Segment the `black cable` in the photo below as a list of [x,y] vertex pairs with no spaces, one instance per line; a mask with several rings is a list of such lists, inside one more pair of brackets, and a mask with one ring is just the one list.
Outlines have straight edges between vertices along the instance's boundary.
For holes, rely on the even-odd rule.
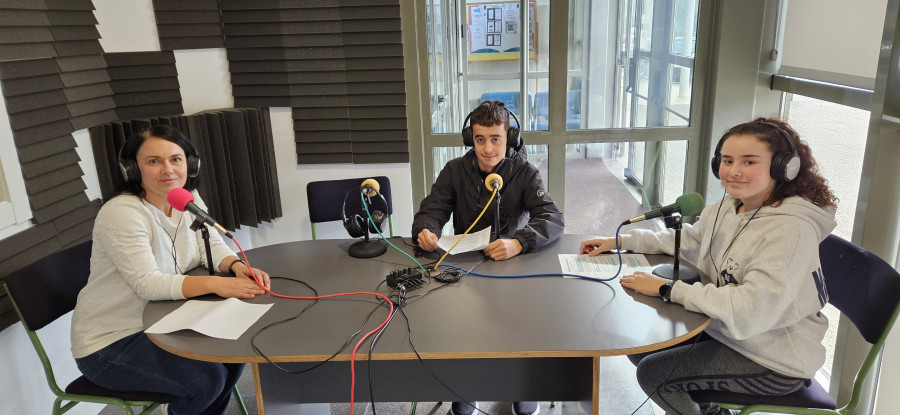
[[[372,355],[375,346],[382,333],[386,330],[392,321],[396,313],[392,313],[388,320],[380,330],[376,334],[373,338],[369,349],[367,361],[367,371],[369,386],[370,398],[370,402],[372,406],[373,415],[377,415],[375,403],[373,382],[372,377]],[[405,290],[401,290],[399,294],[398,304],[397,309],[401,308],[405,303],[404,298]],[[378,305],[384,305],[382,303]]]
[[[324,361],[320,362],[309,368],[297,371],[290,370],[283,367],[272,361],[256,344],[256,337],[269,328],[289,322],[300,317],[313,306],[317,304],[319,300],[315,299],[312,303],[303,308],[299,313],[291,317],[271,323],[261,328],[255,332],[251,338],[251,348],[261,357],[276,368],[286,373],[293,374],[300,374],[308,372],[319,367],[332,360],[352,343],[353,339],[360,334],[367,325],[370,318],[379,308],[383,306],[383,302],[379,301],[378,305],[368,314],[362,326],[359,330],[352,334],[340,348]],[[315,297],[319,296],[318,292],[308,284],[300,280],[283,277],[269,277],[273,279],[284,279],[300,283],[306,286],[312,290]]]
[[[402,307],[398,308],[398,309],[405,319],[408,333],[408,341],[418,360],[425,370],[439,383],[446,389],[459,399],[459,402],[464,402],[468,403],[469,401],[464,398],[460,395],[448,385],[436,376],[426,365],[413,344],[410,321]],[[476,410],[486,415],[491,415],[476,407],[472,407]]]
[[658,394],[659,390],[669,381],[686,356],[690,353],[693,348],[697,343],[704,332],[702,332],[695,337],[694,341],[681,357],[671,371],[667,377],[656,389],[653,393],[649,394],[645,400],[629,415],[635,415],[639,409],[645,405],[651,398],[654,394]]

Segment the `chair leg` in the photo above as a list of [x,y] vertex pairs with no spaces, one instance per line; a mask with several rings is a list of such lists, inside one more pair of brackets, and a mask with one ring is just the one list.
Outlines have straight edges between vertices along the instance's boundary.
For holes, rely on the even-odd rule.
[[233,389],[232,395],[233,395],[240,409],[241,414],[246,415],[248,415],[248,411],[240,394],[237,386],[235,385]]

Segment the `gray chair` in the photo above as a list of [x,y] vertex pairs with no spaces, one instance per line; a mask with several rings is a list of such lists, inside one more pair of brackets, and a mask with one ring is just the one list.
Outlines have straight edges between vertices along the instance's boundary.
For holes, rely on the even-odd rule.
[[[86,285],[89,276],[92,241],[87,241],[76,246],[57,252],[16,271],[5,278],[4,288],[34,347],[42,364],[49,387],[56,397],[52,413],[56,415],[63,414],[80,402],[90,402],[118,406],[128,415],[133,415],[132,406],[141,408],[140,414],[149,414],[161,404],[171,402],[175,398],[165,394],[149,392],[124,392],[111,390],[100,387],[83,376],[78,377],[63,389],[57,384],[50,361],[36,332],[74,309],[79,291]],[[244,415],[248,413],[236,387],[233,393]]]

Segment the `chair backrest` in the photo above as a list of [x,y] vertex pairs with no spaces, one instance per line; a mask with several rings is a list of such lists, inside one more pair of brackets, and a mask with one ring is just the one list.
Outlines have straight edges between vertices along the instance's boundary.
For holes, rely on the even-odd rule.
[[[517,116],[522,117],[523,113],[519,100],[520,100],[520,93],[517,91],[512,91],[508,92],[486,92],[481,95],[481,102],[488,100],[503,102],[505,106]],[[526,109],[531,110],[533,103],[533,99],[532,94],[529,93],[526,97]]]
[[[310,222],[317,223],[342,220],[342,205],[347,192],[352,189],[360,189],[361,183],[369,177],[359,178],[330,180],[309,182],[306,187]],[[384,197],[388,207],[387,216],[393,213],[390,180],[385,176],[371,177],[380,184],[380,192]],[[358,191],[347,198],[347,216],[358,214],[364,217],[366,214],[362,207]],[[373,200],[374,210],[383,210],[381,202]]]
[[837,308],[852,321],[865,339],[870,343],[876,343],[888,329],[900,301],[900,273],[885,261],[871,253],[835,235],[829,235],[820,245],[819,254],[830,304]]
[[92,241],[87,241],[76,246],[68,248],[50,255],[12,273],[5,278],[5,283],[10,295],[17,307],[24,324],[32,331],[37,331],[63,315],[74,309],[79,292],[86,285],[90,272],[90,262]]

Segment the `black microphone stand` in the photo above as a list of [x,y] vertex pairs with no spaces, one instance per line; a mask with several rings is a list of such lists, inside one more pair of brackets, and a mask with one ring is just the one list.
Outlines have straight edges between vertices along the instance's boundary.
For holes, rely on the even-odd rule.
[[670,215],[664,217],[666,227],[675,229],[674,263],[659,265],[651,273],[664,278],[674,280],[680,280],[688,284],[701,281],[698,272],[690,268],[680,269],[680,248],[682,225],[683,219],[681,215]]
[[[370,234],[369,229],[370,225],[374,225],[374,222],[370,223],[370,214],[367,214],[366,211],[371,212],[371,200],[368,196],[361,202],[365,204],[362,214],[364,214],[364,239],[353,243],[348,249],[349,255],[356,258],[371,258],[379,256],[383,254],[387,251],[387,247],[381,239],[375,240],[370,240]],[[364,209],[367,205],[369,209]]]
[[207,268],[212,276],[217,272],[213,263],[213,259],[211,251],[209,231],[204,222],[201,218],[197,217],[190,226],[191,231],[196,231],[199,229],[204,242],[205,251],[207,256]]
[[490,241],[492,242],[500,238],[500,195],[498,189],[495,204],[495,210],[494,227]]

